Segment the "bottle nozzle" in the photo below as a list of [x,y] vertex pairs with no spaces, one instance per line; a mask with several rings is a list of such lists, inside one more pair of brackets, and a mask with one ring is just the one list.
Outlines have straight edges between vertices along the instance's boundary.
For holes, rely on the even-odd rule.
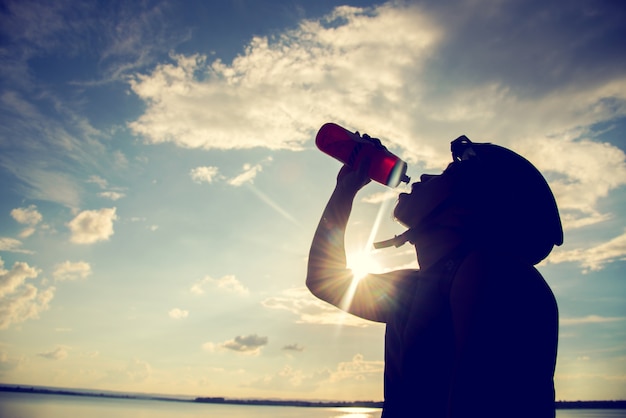
[[410,181],[411,180],[410,177],[405,174],[403,174],[400,180],[400,181],[408,184]]

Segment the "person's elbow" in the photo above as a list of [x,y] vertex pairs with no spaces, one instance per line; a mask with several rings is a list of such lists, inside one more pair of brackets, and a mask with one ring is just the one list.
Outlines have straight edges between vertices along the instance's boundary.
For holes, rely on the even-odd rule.
[[320,299],[336,306],[339,304],[348,286],[351,281],[352,275],[350,270],[346,269],[313,268],[309,266],[305,282],[306,286],[313,295]]
[[305,284],[309,291],[314,295],[318,297],[322,297],[319,293],[323,279],[321,277],[321,272],[317,269],[312,268],[309,266],[306,277]]

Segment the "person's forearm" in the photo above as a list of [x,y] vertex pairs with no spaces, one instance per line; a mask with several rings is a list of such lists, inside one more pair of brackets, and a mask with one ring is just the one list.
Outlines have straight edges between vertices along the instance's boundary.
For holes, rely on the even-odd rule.
[[314,236],[309,256],[306,284],[312,293],[321,299],[337,306],[341,303],[344,294],[350,284],[352,277],[352,273],[346,266],[346,258],[344,240],[346,228],[356,191],[343,190],[339,184],[333,192],[324,211]]

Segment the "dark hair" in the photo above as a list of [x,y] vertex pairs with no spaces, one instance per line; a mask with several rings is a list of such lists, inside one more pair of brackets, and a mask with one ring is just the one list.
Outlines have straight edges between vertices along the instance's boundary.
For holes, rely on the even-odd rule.
[[511,252],[533,265],[538,263],[550,253],[555,245],[560,245],[564,242],[561,222],[556,202],[551,190],[543,176],[529,161],[507,148],[487,143],[473,143],[463,136],[452,142],[452,151],[455,162],[446,170],[455,176],[458,180],[453,199],[463,207],[469,209],[469,225],[468,230],[472,238],[482,245],[493,246]]

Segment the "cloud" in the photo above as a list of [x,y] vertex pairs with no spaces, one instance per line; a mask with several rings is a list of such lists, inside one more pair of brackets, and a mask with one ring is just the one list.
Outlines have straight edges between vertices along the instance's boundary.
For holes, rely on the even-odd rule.
[[120,188],[113,188],[109,187],[107,180],[100,177],[96,175],[91,175],[87,181],[87,183],[92,183],[98,185],[100,189],[105,190],[98,193],[98,196],[112,200],[116,201],[126,196],[125,193],[121,193]]
[[254,179],[261,170],[262,172],[262,166],[259,164],[253,166],[249,164],[245,164],[243,167],[243,172],[235,177],[226,181],[233,186],[238,187],[246,183],[252,183]]
[[377,377],[382,376],[384,369],[384,361],[380,360],[374,361],[365,361],[363,354],[356,354],[351,361],[339,363],[336,370],[331,374],[330,381],[335,382],[349,379],[352,380],[364,380],[373,375]]
[[611,262],[626,260],[626,230],[622,234],[606,242],[587,248],[579,248],[571,250],[555,250],[546,261],[555,264],[563,262],[570,262],[579,263],[583,268],[584,273],[601,270],[605,265]]
[[94,75],[97,79],[70,83],[81,86],[92,85],[99,85],[122,79],[127,72],[135,70],[151,62],[156,52],[170,49],[188,36],[187,31],[166,36],[167,31],[172,29],[168,21],[171,15],[168,11],[168,6],[165,2],[135,3],[121,3],[118,8],[104,9],[95,4],[87,3],[75,4],[70,1],[63,1],[52,4],[44,1],[36,0],[28,3],[17,1],[3,2],[7,12],[0,15],[0,30],[15,46],[8,54],[11,59],[4,70],[5,76],[9,76],[13,84],[25,84],[31,81],[24,67],[28,61],[34,57],[55,54],[72,58],[79,54],[93,55],[98,54],[98,73]]
[[43,217],[37,210],[36,205],[31,205],[26,208],[16,208],[11,211],[11,215],[17,222],[21,224],[28,225],[28,228],[25,229],[19,234],[20,238],[26,238],[32,235],[35,231],[35,226],[42,221]]
[[92,183],[98,185],[101,189],[105,189],[108,188],[108,184],[107,180],[102,178],[102,177],[96,175],[92,175],[87,179],[87,183]]
[[24,262],[16,262],[10,270],[4,269],[4,262],[0,257],[0,329],[7,329],[10,325],[39,317],[39,313],[43,312],[49,308],[49,303],[54,296],[55,288],[51,287],[41,291],[35,286],[25,282],[28,279],[34,279],[39,275],[40,271]]
[[288,311],[297,317],[297,323],[302,323],[328,325],[336,325],[340,324],[345,326],[366,327],[375,324],[344,312],[335,307],[312,296],[308,289],[304,288],[299,288],[284,290],[280,296],[267,298],[262,301],[262,305],[269,309],[275,309]]
[[117,365],[107,370],[105,380],[107,384],[122,385],[131,384],[131,386],[135,384],[145,382],[150,379],[153,373],[152,366],[147,362],[137,358],[131,358],[125,365],[117,366]]
[[55,288],[50,287],[40,292],[34,285],[26,284],[19,288],[13,293],[4,297],[0,302],[0,329],[6,329],[12,324],[23,322],[29,319],[34,319],[38,318],[40,313],[49,309],[49,303],[54,296]]
[[300,352],[304,351],[304,347],[296,343],[292,344],[290,344],[283,346],[282,350],[287,351],[291,351]]
[[109,239],[114,234],[113,226],[113,222],[117,219],[115,206],[114,208],[104,208],[97,210],[86,210],[79,213],[73,220],[67,224],[72,233],[70,240],[74,243],[83,244],[88,244]]
[[24,284],[25,280],[36,278],[40,272],[38,269],[31,267],[25,262],[15,262],[11,270],[4,270],[4,262],[0,257],[0,298],[2,298],[9,294],[13,293],[18,288]]
[[218,175],[219,170],[218,167],[210,166],[202,166],[194,168],[190,171],[190,175],[193,181],[197,183],[203,183],[201,182],[212,183],[215,179],[219,178]]
[[314,391],[329,380],[330,376],[330,372],[326,369],[319,370],[308,374],[299,369],[295,369],[289,365],[285,365],[282,369],[275,373],[252,381],[243,385],[245,387],[267,390],[282,391],[291,391],[306,392],[310,393]]
[[398,198],[398,191],[386,191],[370,194],[361,198],[361,201],[365,203],[376,204],[382,203],[382,202]]
[[22,242],[16,239],[8,237],[0,237],[0,251],[3,251],[19,253],[33,254],[33,252],[28,250],[21,249]]
[[[173,63],[159,65],[149,74],[138,74],[131,82],[132,91],[149,105],[147,111],[129,125],[133,132],[144,137],[150,143],[172,142],[187,148],[241,149],[260,146],[272,149],[300,149],[310,136],[311,129],[330,117],[339,114],[356,114],[363,110],[364,100],[370,105],[378,100],[387,101],[403,88],[401,74],[409,67],[418,71],[421,62],[438,37],[438,30],[414,9],[397,9],[385,6],[372,13],[354,8],[340,8],[322,21],[303,21],[297,29],[271,40],[265,37],[254,37],[244,52],[229,65],[217,60],[211,63],[202,55],[172,55]],[[386,58],[373,65],[371,59],[384,51]],[[394,31],[394,37],[379,36]]]
[[16,208],[11,211],[11,216],[19,223],[28,225],[32,226],[36,225],[43,220],[42,214],[37,211],[36,205],[31,205],[26,208]]
[[150,364],[144,361],[134,358],[127,365],[124,371],[125,374],[128,379],[133,382],[142,382],[147,380],[152,374],[152,368]]
[[23,361],[23,358],[11,358],[6,351],[2,350],[0,353],[0,376],[7,372],[15,369],[19,367],[21,362]]
[[63,360],[67,358],[68,356],[68,351],[66,347],[57,347],[57,348],[53,350],[48,352],[38,353],[37,356],[45,358],[51,360]]
[[288,365],[284,366],[281,370],[271,375],[262,377],[244,385],[246,387],[251,387],[266,390],[274,390],[308,392],[310,393],[322,387],[327,387],[338,384],[343,381],[348,380],[353,380],[361,382],[366,380],[381,381],[385,363],[381,360],[375,361],[366,361],[362,354],[356,354],[350,361],[338,363],[335,370],[323,369],[317,370],[311,373],[306,373],[302,370],[296,369]]
[[[596,6],[590,14],[571,4],[564,8],[557,2],[530,1],[527,5],[491,3],[475,9],[463,2],[456,2],[460,12],[450,23],[449,5],[390,3],[368,9],[340,7],[321,19],[302,21],[297,28],[272,37],[253,37],[243,53],[228,63],[198,55],[171,55],[171,62],[160,64],[149,73],[136,75],[131,81],[131,90],[148,105],[144,113],[128,126],[149,143],[171,142],[185,148],[230,149],[255,148],[302,150],[322,123],[332,120],[378,137],[421,170],[441,170],[450,159],[448,142],[464,132],[473,140],[494,142],[522,153],[547,176],[559,202],[566,230],[596,223],[610,216],[600,211],[600,200],[626,183],[626,160],[624,152],[615,146],[597,141],[597,125],[626,116],[626,75],[612,63],[623,53],[604,38],[625,32],[618,19],[625,13],[611,5]],[[257,172],[247,171],[231,183],[247,180]],[[515,34],[506,28],[516,25]]]
[[213,183],[218,180],[226,180],[226,183],[232,186],[237,187],[244,185],[242,184],[252,183],[254,179],[263,169],[263,164],[266,164],[272,160],[270,157],[262,162],[254,165],[246,163],[244,165],[241,173],[231,178],[227,178],[219,173],[219,168],[214,166],[200,166],[195,168],[190,171],[190,175],[193,181],[197,183]]
[[189,313],[189,311],[188,310],[184,310],[177,308],[173,308],[175,309],[171,309],[168,313],[169,317],[175,319],[182,319],[188,317]]
[[115,201],[116,201],[126,196],[124,193],[122,193],[114,191],[107,191],[105,192],[101,192],[97,194],[101,197],[102,197]]
[[264,346],[268,344],[268,338],[266,337],[259,336],[255,334],[244,336],[238,336],[231,340],[226,342],[222,344],[223,347],[233,351],[244,352],[257,352]]
[[207,286],[214,287],[225,291],[242,295],[247,295],[250,291],[233,275],[227,275],[217,279],[215,279],[209,276],[206,276],[201,280],[193,284],[191,288],[191,292],[199,295],[204,293]]
[[596,324],[609,323],[620,322],[626,320],[626,317],[605,317],[597,315],[589,315],[584,317],[568,318],[561,318],[559,322],[562,325],[573,325]]
[[108,159],[105,149],[99,141],[102,134],[88,123],[86,119],[69,109],[51,94],[41,93],[41,98],[35,102],[40,106],[42,99],[55,115],[49,115],[47,110],[43,112],[16,91],[8,91],[0,94],[0,124],[8,127],[0,132],[0,138],[12,145],[0,156],[0,166],[15,178],[18,189],[28,198],[56,202],[72,208],[79,207],[81,190],[79,182],[75,176],[75,163],[80,167],[97,167]]
[[203,350],[211,352],[217,350],[217,349],[234,351],[242,354],[255,356],[260,354],[262,348],[268,344],[268,338],[263,336],[259,336],[256,334],[252,334],[245,336],[237,336],[233,339],[217,344],[210,342],[203,344]]
[[82,261],[74,262],[66,261],[56,265],[53,274],[54,279],[58,281],[70,281],[80,279],[84,279],[93,273],[92,272],[91,267],[89,263]]

